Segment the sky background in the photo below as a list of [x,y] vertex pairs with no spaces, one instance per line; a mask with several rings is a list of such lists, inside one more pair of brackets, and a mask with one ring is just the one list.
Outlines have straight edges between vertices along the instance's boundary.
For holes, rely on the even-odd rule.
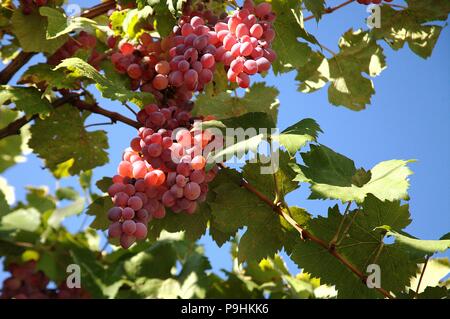
[[[413,220],[407,231],[417,237],[424,239],[437,239],[450,230],[450,188],[448,182],[450,178],[450,147],[448,142],[450,135],[450,31],[448,27],[443,30],[431,57],[425,61],[406,48],[396,52],[384,45],[388,68],[373,80],[376,92],[366,110],[355,112],[342,107],[329,105],[326,87],[313,94],[297,93],[294,72],[275,77],[272,73],[263,80],[269,85],[276,86],[280,92],[280,103],[278,128],[282,130],[303,118],[315,118],[324,132],[317,141],[354,160],[357,167],[371,168],[380,161],[392,159],[418,159],[416,163],[410,165],[415,174],[410,177],[410,212]],[[306,29],[317,37],[322,44],[336,52],[339,37],[350,28],[365,28],[366,7],[354,3],[323,18],[318,25],[314,20],[305,22]],[[42,168],[43,162],[34,155],[29,155],[26,162],[17,165],[0,174],[15,188],[16,200],[25,199],[25,185],[47,185],[51,191],[55,189],[56,182],[50,173]],[[110,161],[107,165],[95,169],[93,180],[114,175],[122,153],[136,133],[134,129],[122,124],[101,127],[108,132]],[[215,271],[231,268],[228,243],[219,248],[211,239],[208,234],[200,239]],[[306,208],[310,213],[326,215],[327,207],[335,204],[331,201],[315,201],[305,200],[309,194],[306,186],[288,195],[288,203]],[[119,104],[103,99],[97,94],[101,106],[131,117],[131,113]],[[84,220],[82,216],[68,219],[64,224],[72,231],[76,231]],[[72,186],[79,190],[77,177],[60,180],[61,186]],[[93,123],[105,121],[99,116],[91,116],[89,122]],[[95,1],[75,1],[85,7],[93,5]],[[28,65],[43,61],[43,57],[35,57]],[[286,259],[291,270],[299,271],[293,263]],[[330,0],[326,4],[333,6],[343,1]],[[0,267],[0,281],[6,276]],[[17,80],[16,76],[11,83]]]

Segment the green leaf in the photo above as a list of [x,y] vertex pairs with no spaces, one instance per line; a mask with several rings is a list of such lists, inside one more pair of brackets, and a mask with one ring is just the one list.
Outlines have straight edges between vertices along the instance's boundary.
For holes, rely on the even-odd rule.
[[431,255],[437,252],[444,252],[450,248],[450,240],[421,240],[407,236],[391,230],[389,226],[384,225],[377,228],[386,230],[386,235],[394,237],[399,246],[412,253],[426,254]]
[[44,160],[47,167],[53,171],[62,163],[74,158],[74,163],[69,169],[70,174],[74,175],[87,170],[103,165],[108,162],[108,157],[105,149],[109,148],[105,131],[100,131],[88,132],[84,127],[84,118],[77,109],[68,105],[64,105],[59,108],[44,120],[37,119],[31,129],[32,137],[29,143],[30,147]]
[[199,205],[197,211],[192,215],[180,213],[174,213],[168,209],[166,209],[166,216],[162,219],[157,220],[153,219],[149,224],[149,237],[158,238],[162,230],[165,230],[172,233],[183,231],[187,240],[196,241],[206,232],[208,222],[210,215],[210,207],[205,203]]
[[8,104],[13,103],[18,110],[23,111],[28,115],[32,115],[38,113],[47,114],[51,111],[52,107],[50,103],[46,98],[42,98],[40,93],[37,89],[30,87],[14,87],[6,85],[0,87],[0,105],[4,105]]
[[445,21],[450,11],[450,7],[447,1],[423,0],[425,1],[410,0],[408,8],[404,10],[398,10],[386,5],[381,7],[381,12],[382,18],[380,28],[374,28],[371,32],[372,37],[383,40],[395,50],[399,50],[407,43],[412,51],[419,56],[423,58],[428,58],[432,52],[442,29],[440,25],[432,25],[428,22],[437,21]]
[[73,203],[64,207],[56,209],[53,213],[48,220],[48,224],[54,228],[58,228],[63,220],[68,217],[81,213],[83,211],[85,202],[84,198],[80,197],[79,197],[75,199]]
[[[349,228],[346,234],[340,234],[335,250],[350,263],[364,274],[371,274],[366,271],[369,264],[378,264],[381,271],[381,287],[398,295],[409,283],[410,278],[417,272],[417,263],[423,262],[424,256],[412,256],[404,251],[398,244],[385,244],[383,240],[384,236],[373,229],[385,223],[395,229],[400,229],[409,223],[408,206],[400,206],[400,202],[383,202],[370,195],[363,209],[351,212],[344,222],[343,217],[339,212],[337,205],[329,209],[327,217],[318,217],[310,220],[306,226],[312,234],[327,243],[333,239],[341,224],[345,223],[343,229]],[[328,250],[311,241],[298,241],[291,257],[303,271],[308,272],[313,276],[321,278],[321,282],[335,286],[338,291],[338,298],[383,298],[381,294],[374,289],[369,289],[356,275],[330,254]]]
[[228,174],[228,182],[224,174],[233,171],[221,169],[218,178],[220,182],[215,182],[211,188],[215,195],[214,201],[209,201],[212,211],[213,218],[211,223],[214,223],[215,228],[226,234],[236,233],[240,228],[247,227],[246,231],[239,242],[238,257],[240,263],[247,261],[258,261],[268,256],[271,256],[283,248],[284,243],[291,241],[293,236],[299,235],[292,228],[286,227],[281,218],[268,206],[252,193],[241,187],[237,184],[231,182]]
[[303,2],[305,6],[305,8],[313,14],[317,22],[318,21],[321,19],[322,15],[325,11],[325,1],[323,0],[303,0]]
[[[29,138],[29,133],[28,126],[21,129],[21,134],[7,137],[0,139],[0,173],[1,173],[10,167],[18,163],[24,162],[27,159],[22,155],[28,153],[29,150],[26,144]],[[18,117],[18,112],[11,110],[8,108],[0,107],[0,128],[4,128]]]
[[279,142],[283,146],[285,147],[289,154],[292,158],[299,150],[309,142],[317,141],[316,140],[319,132],[323,132],[315,120],[307,118],[302,120],[291,126],[285,129],[281,134],[272,136],[272,139]]
[[76,200],[79,196],[78,192],[72,187],[62,187],[57,189],[55,194],[59,201],[60,200],[65,200],[63,199],[72,200]]
[[102,94],[103,97],[123,102],[127,102],[131,101],[137,104],[142,104],[142,99],[149,99],[149,94],[145,93],[133,92],[122,85],[124,84],[114,81],[117,77],[114,78],[106,77],[101,74],[91,65],[78,58],[69,58],[62,61],[55,69],[66,68],[71,71],[73,76],[78,77],[86,77],[94,81],[97,87]]
[[27,186],[27,193],[26,198],[29,205],[35,208],[42,213],[49,211],[53,211],[56,207],[56,203],[55,198],[49,194],[48,187],[44,186],[38,187]]
[[7,180],[1,176],[0,177],[0,217],[10,212],[10,205],[13,205],[15,201],[15,194],[14,187],[8,185]]
[[137,35],[144,25],[149,23],[149,18],[154,12],[150,6],[146,6],[141,9],[133,9],[127,10],[126,14],[121,24],[123,33],[122,33],[126,38],[134,39]]
[[237,117],[250,112],[264,112],[270,114],[274,122],[276,122],[279,103],[277,98],[279,91],[274,87],[267,87],[265,83],[257,82],[250,87],[242,98],[232,96],[230,92],[222,92],[215,96],[204,94],[198,95],[195,108],[193,112],[198,115],[201,114],[208,114],[213,116],[219,120],[231,117]]
[[294,0],[280,0],[272,2],[272,7],[277,16],[277,18],[274,23],[274,28],[276,32],[276,36],[273,45],[273,49],[277,54],[277,58],[273,63],[273,69],[275,74],[285,72],[293,68],[298,68],[303,66],[307,63],[308,58],[312,51],[308,44],[298,41],[298,38],[302,37],[305,33],[303,23],[301,19],[301,2]]
[[51,88],[62,89],[79,89],[79,80],[75,77],[68,74],[62,70],[53,70],[53,67],[47,64],[43,63],[39,63],[32,66],[22,74],[19,84],[30,83],[36,84],[39,88],[41,85],[46,86],[50,86]]
[[328,60],[330,76],[332,82],[328,89],[329,99],[330,103],[337,106],[342,105],[353,110],[358,111],[364,109],[371,101],[371,96],[375,93],[372,81],[362,75],[363,72],[372,77],[379,75],[382,70],[386,68],[385,58],[382,48],[371,38],[367,32],[349,30],[340,38],[339,43],[340,52],[332,58]]
[[177,259],[176,253],[170,242],[161,241],[154,244],[147,250],[137,254],[125,262],[124,267],[127,275],[134,279],[139,277],[156,278],[164,279],[171,276],[171,271],[173,267],[175,267]]
[[259,156],[259,161],[255,163],[251,161],[246,163],[242,170],[245,179],[262,193],[271,198],[275,198],[276,194],[276,190],[274,178],[276,178],[277,185],[279,190],[283,196],[298,188],[298,182],[293,181],[296,175],[296,174],[291,167],[290,164],[295,163],[285,152],[280,151],[273,153],[271,157]]
[[91,27],[97,27],[97,23],[93,20],[83,17],[68,17],[61,11],[53,8],[47,7],[40,7],[39,12],[42,16],[47,17],[48,22],[47,31],[46,35],[47,39],[54,39],[59,37],[70,33],[78,29],[83,29]]
[[96,184],[96,185],[101,191],[106,193],[107,192],[109,187],[113,184],[112,179],[113,178],[107,177],[103,177],[103,178],[97,181]]
[[105,230],[109,227],[110,223],[107,217],[107,212],[108,214],[109,209],[113,207],[112,199],[108,196],[103,196],[105,197],[100,197],[93,201],[89,206],[87,210],[86,214],[91,216],[95,216],[95,221],[89,226],[95,229]]
[[413,160],[392,160],[379,163],[370,170],[371,174],[370,180],[361,187],[351,184],[355,181],[354,176],[357,171],[354,165],[353,161],[340,154],[336,153],[323,145],[319,146],[312,145],[310,152],[301,154],[306,166],[301,165],[293,168],[298,174],[295,180],[301,182],[309,182],[311,185],[311,192],[310,199],[338,199],[343,202],[354,201],[358,203],[363,202],[365,197],[370,193],[382,200],[408,199],[407,190],[409,186],[408,176],[413,173],[406,165]]
[[27,209],[19,209],[12,212],[4,216],[1,220],[1,225],[6,229],[17,229],[32,232],[36,231],[39,227],[41,223],[40,219],[41,215],[35,208],[29,208]]
[[55,39],[46,39],[47,18],[40,15],[36,9],[30,15],[24,15],[21,10],[15,10],[11,19],[14,34],[15,34],[24,52],[43,52],[51,54],[64,44],[67,39],[67,36],[62,36]]

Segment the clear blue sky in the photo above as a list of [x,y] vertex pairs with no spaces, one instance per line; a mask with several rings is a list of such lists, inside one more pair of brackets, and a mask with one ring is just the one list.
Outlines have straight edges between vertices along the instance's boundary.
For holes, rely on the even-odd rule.
[[[395,52],[385,46],[388,68],[374,80],[376,92],[368,109],[360,112],[354,112],[342,107],[334,107],[328,103],[327,90],[323,89],[313,94],[297,93],[294,72],[277,77],[270,75],[265,80],[268,84],[277,86],[280,91],[279,98],[281,102],[278,125],[281,130],[303,118],[312,117],[320,124],[324,132],[319,138],[320,142],[353,159],[357,166],[369,168],[381,161],[391,159],[418,159],[417,163],[410,165],[415,174],[410,177],[410,210],[413,220],[407,231],[416,236],[425,239],[435,239],[450,231],[450,188],[448,182],[450,178],[450,147],[448,143],[450,135],[450,29],[445,27],[431,57],[427,60],[420,59],[407,48]],[[337,42],[340,35],[351,27],[355,28],[364,27],[365,7],[355,3],[323,18],[318,27],[314,20],[306,22],[307,30],[317,36],[322,44],[337,51]],[[47,171],[41,169],[42,162],[31,154],[25,163],[17,165],[2,174],[16,189],[16,196],[19,200],[24,198],[24,185],[47,185],[53,190],[56,182]],[[135,134],[134,130],[127,126],[119,125],[103,127],[108,131],[110,163],[95,170],[94,180],[113,175],[123,150]],[[231,267],[228,244],[219,249],[208,235],[201,239],[215,271]],[[307,186],[288,196],[289,203],[304,207],[314,214],[326,214],[326,207],[334,203],[321,201],[307,201]],[[99,98],[103,107],[129,114],[121,105]],[[78,229],[81,218],[72,218],[65,224],[72,230]],[[62,185],[78,186],[77,178],[69,178],[61,181]],[[94,1],[76,1],[87,7]],[[327,3],[332,6],[341,2],[333,0]],[[100,117],[92,117],[92,122],[100,122]],[[295,266],[289,262],[290,269],[295,270]],[[4,277],[0,270],[0,280]],[[36,57],[31,63],[38,62]]]

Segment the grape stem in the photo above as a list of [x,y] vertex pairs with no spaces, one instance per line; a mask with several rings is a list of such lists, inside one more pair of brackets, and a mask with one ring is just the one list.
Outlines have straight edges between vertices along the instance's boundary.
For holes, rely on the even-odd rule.
[[[282,208],[264,195],[253,186],[249,182],[242,178],[239,186],[244,188],[258,197],[262,201],[272,208],[272,210],[281,216],[295,229],[299,232],[302,239],[306,241],[307,239],[315,243],[320,246],[327,251],[340,262],[352,272],[359,278],[362,284],[366,285],[366,276],[355,266],[342,255],[334,249],[330,249],[329,244],[323,240],[317,237],[299,225],[294,219],[284,212]],[[385,297],[390,299],[394,299],[390,292],[381,287],[377,288],[375,287],[376,290]],[[226,166],[222,163],[217,165],[227,173]]]
[[427,267],[428,261],[429,263],[430,256],[427,256],[426,260],[423,267],[419,280],[417,286],[415,293],[414,299],[416,299],[419,293],[420,286],[424,276]]
[[[330,7],[326,8],[323,14],[329,14],[351,3],[355,1],[356,0],[349,0],[342,3],[341,4],[334,7]],[[306,21],[314,19],[315,17],[316,16],[312,15],[307,17],[302,21]]]
[[[0,84],[3,85],[8,83],[14,75],[16,73],[37,53],[33,52],[27,52],[21,51],[0,73]],[[107,1],[92,7],[84,11],[81,15],[83,17],[90,18],[94,18],[107,12],[111,9],[115,8],[116,4],[116,0],[109,0]]]

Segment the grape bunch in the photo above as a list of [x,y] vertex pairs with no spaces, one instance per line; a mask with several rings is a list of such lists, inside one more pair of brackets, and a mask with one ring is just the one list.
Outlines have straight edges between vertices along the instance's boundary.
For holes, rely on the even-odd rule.
[[223,62],[228,69],[227,74],[229,82],[235,82],[242,88],[247,88],[250,83],[250,75],[268,71],[272,63],[276,58],[276,54],[271,48],[271,43],[275,37],[275,33],[272,24],[276,17],[272,10],[271,4],[267,3],[261,3],[255,6],[251,0],[245,0],[243,8],[235,11],[232,16],[228,17],[227,22],[218,22],[214,27],[217,37],[221,44],[217,49],[216,54],[216,60]]
[[356,1],[360,4],[368,5],[373,4],[380,4],[384,1],[384,2],[388,2],[389,3],[393,1],[393,0],[358,0]]
[[61,47],[47,59],[48,64],[52,65],[56,65],[60,63],[63,59],[69,58],[73,56],[80,50],[84,50],[91,51],[88,61],[88,63],[98,69],[99,67],[99,63],[103,60],[105,56],[94,49],[96,48],[97,40],[95,36],[91,35],[84,31],[82,31],[75,37],[71,38]]
[[192,17],[196,16],[202,18],[209,27],[213,27],[219,20],[223,20],[227,17],[227,13],[223,9],[219,7],[218,9],[213,7],[213,1],[205,1],[199,0],[197,1],[187,0],[184,4],[182,12],[183,16],[187,16]]
[[6,269],[11,273],[11,276],[5,279],[3,283],[3,288],[0,295],[0,299],[86,299],[90,298],[90,294],[81,288],[68,288],[65,282],[60,284],[56,290],[49,289],[48,285],[50,281],[48,277],[41,271],[36,269],[37,262],[34,260],[30,260],[22,264],[10,263]]
[[9,299],[13,298],[18,299],[47,299],[50,297],[47,288],[49,280],[42,271],[36,271],[36,261],[31,260],[21,265],[13,263],[8,266],[8,270],[11,274],[11,276],[5,279],[3,283],[3,288],[1,296],[1,299]]
[[145,239],[147,235],[147,225],[153,218],[158,219],[164,218],[166,214],[166,208],[170,208],[175,213],[185,212],[191,214],[196,211],[198,203],[205,201],[208,190],[208,183],[214,179],[218,169],[205,170],[206,161],[203,150],[208,146],[220,146],[214,136],[206,131],[192,130],[192,119],[189,113],[174,107],[160,108],[155,104],[150,104],[138,113],[138,121],[143,125],[138,132],[138,136],[131,141],[130,146],[124,153],[118,168],[118,175],[113,176],[113,183],[107,191],[115,206],[108,211],[108,218],[112,223],[109,228],[109,237],[114,238],[120,238],[120,243],[123,248],[129,248],[136,240]]
[[38,8],[47,4],[47,0],[21,0],[20,2],[21,4],[22,12],[24,15],[28,15],[32,13],[34,9]]
[[82,288],[69,288],[65,282],[64,282],[59,285],[58,284],[58,289],[55,296],[51,299],[90,299],[91,297],[90,293],[85,290]]

